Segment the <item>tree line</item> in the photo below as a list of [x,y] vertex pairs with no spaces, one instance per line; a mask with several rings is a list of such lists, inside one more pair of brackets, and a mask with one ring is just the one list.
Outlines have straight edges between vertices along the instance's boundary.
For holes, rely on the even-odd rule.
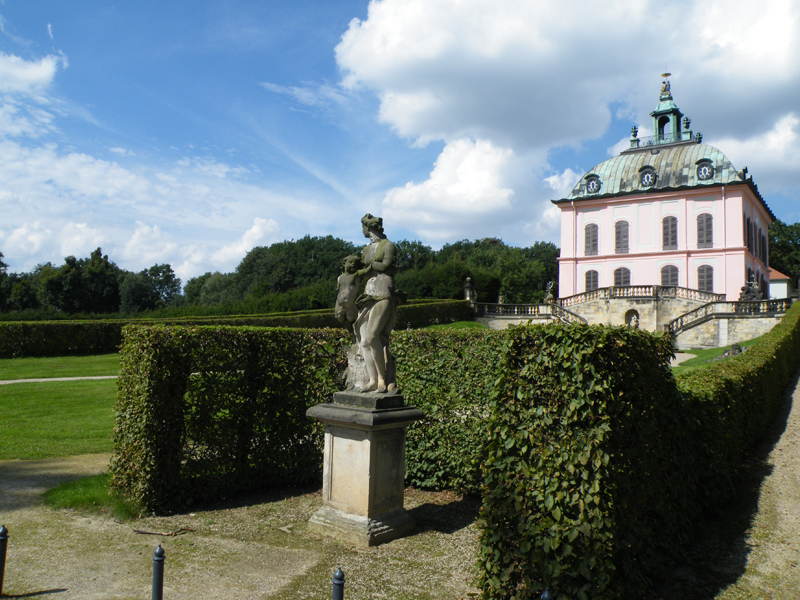
[[[211,272],[189,279],[183,287],[169,264],[157,264],[140,272],[132,272],[119,268],[99,247],[86,258],[66,257],[63,265],[42,264],[27,273],[9,273],[0,251],[0,311],[4,318],[50,318],[55,316],[133,314],[158,317],[279,312],[333,307],[336,296],[336,279],[341,272],[341,260],[349,254],[360,254],[361,247],[332,236],[314,237],[308,235],[301,239],[285,241],[251,250],[232,273]],[[436,250],[418,241],[397,241],[396,287],[411,298],[463,299],[465,278],[472,278],[479,301],[496,302],[501,295],[508,303],[529,303],[542,301],[548,281],[557,282],[559,249],[552,243],[538,242],[527,248],[511,247],[496,237],[473,241],[462,240]]]

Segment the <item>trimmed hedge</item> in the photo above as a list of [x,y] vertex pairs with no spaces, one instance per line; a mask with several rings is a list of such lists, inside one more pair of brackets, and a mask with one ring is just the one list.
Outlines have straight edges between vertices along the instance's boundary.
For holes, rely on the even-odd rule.
[[644,575],[665,551],[673,551],[686,537],[691,511],[685,502],[694,495],[693,478],[683,476],[686,465],[695,470],[690,438],[692,425],[670,374],[671,340],[632,329],[558,324],[512,329],[505,348],[505,367],[491,400],[490,433],[484,470],[480,565],[482,588],[488,598],[538,598],[546,584],[562,598],[613,598],[621,581],[634,598],[645,585]]
[[[249,315],[202,317],[191,317],[157,320],[101,320],[6,322],[0,323],[0,358],[33,357],[103,354],[117,352],[120,346],[123,327],[130,324],[155,325],[216,325],[301,328],[341,328],[331,309],[284,314]],[[424,327],[431,324],[467,320],[472,317],[467,301],[432,301],[411,303],[398,306],[397,329]]]
[[173,512],[199,502],[213,500],[266,484],[306,482],[321,477],[321,424],[305,416],[306,408],[329,399],[336,388],[338,371],[343,370],[345,331],[211,327],[155,327],[127,326],[121,353],[121,368],[111,471],[111,487],[151,510],[161,513]]
[[[112,487],[149,509],[163,514],[267,484],[307,482],[321,478],[322,425],[304,415],[308,406],[331,401],[332,393],[344,385],[342,374],[346,366],[345,349],[353,342],[341,328],[320,330],[217,327],[154,327],[128,326],[123,343],[112,464]],[[407,403],[422,408],[427,417],[408,429],[406,480],[421,487],[479,490],[480,460],[486,433],[486,403],[494,381],[504,334],[490,331],[461,330],[449,333],[440,331],[400,331],[393,334],[392,348],[396,356],[398,381]]]
[[538,598],[546,585],[560,598],[639,598],[650,577],[660,573],[692,533],[693,520],[704,510],[711,510],[732,491],[732,480],[745,455],[773,419],[788,384],[800,366],[800,305],[795,305],[772,331],[764,336],[744,354],[682,376],[676,382],[669,369],[670,339],[628,329],[568,325],[537,326],[512,330],[505,349],[505,367],[491,400],[490,436],[484,470],[481,547],[479,563],[484,598]]

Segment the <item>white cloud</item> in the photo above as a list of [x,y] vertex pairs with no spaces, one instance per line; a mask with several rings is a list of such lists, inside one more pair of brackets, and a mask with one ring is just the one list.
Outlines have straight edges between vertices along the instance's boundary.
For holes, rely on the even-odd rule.
[[583,174],[574,172],[571,168],[566,168],[562,173],[553,175],[545,178],[545,180],[550,187],[555,192],[557,199],[565,198],[570,194],[575,185]]
[[122,156],[135,156],[135,153],[120,147],[110,147],[109,151]]
[[25,223],[20,226],[13,229],[4,241],[4,243],[9,250],[9,255],[13,252],[32,253],[37,253],[51,242],[51,230],[43,227],[39,221],[31,223]]
[[59,66],[67,67],[66,57],[49,55],[37,61],[27,61],[18,56],[0,52],[0,93],[9,94],[19,94],[34,95],[41,94],[51,83]]
[[218,178],[224,178],[229,175],[238,176],[248,173],[248,169],[240,166],[231,166],[225,163],[218,161],[212,157],[185,157],[175,162],[178,166],[189,168],[196,172],[211,175]]
[[216,265],[226,269],[232,269],[242,260],[248,251],[259,245],[268,245],[279,240],[280,229],[277,223],[272,219],[267,219],[256,217],[251,228],[246,231],[239,240],[223,247],[214,253],[211,258]]
[[135,231],[122,249],[122,257],[129,260],[135,260],[139,263],[150,265],[156,263],[170,262],[178,247],[171,234],[163,230],[157,225],[149,226],[140,221],[136,221]]
[[52,27],[51,23],[48,23],[47,26],[47,32],[51,40],[55,39],[53,37]]
[[800,118],[793,112],[779,118],[771,130],[745,139],[729,138],[710,140],[709,143],[723,150],[738,171],[746,165],[759,187],[768,190],[783,187],[797,186],[797,171],[800,160]]
[[106,235],[98,229],[94,229],[85,223],[76,223],[70,222],[62,228],[59,235],[60,251],[62,256],[69,256],[69,255],[81,257],[89,255],[95,248],[103,246],[108,239]]
[[326,106],[331,103],[342,105],[346,102],[346,96],[338,89],[332,86],[326,84],[320,85],[307,85],[302,87],[296,86],[284,86],[268,82],[263,82],[259,85],[272,92],[293,97],[299,103],[307,106],[316,107]]
[[460,225],[465,221],[481,221],[486,215],[509,209],[514,191],[504,186],[505,170],[513,154],[511,150],[496,147],[484,140],[459,139],[447,144],[437,160],[429,179],[419,184],[408,182],[405,186],[389,190],[383,202],[385,216],[403,226],[414,229],[426,240],[440,242],[448,239],[456,224]]

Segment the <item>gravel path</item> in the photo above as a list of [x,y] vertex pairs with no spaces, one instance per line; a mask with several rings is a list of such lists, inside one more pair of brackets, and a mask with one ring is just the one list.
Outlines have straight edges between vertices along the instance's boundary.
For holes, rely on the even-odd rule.
[[[305,526],[310,517],[323,503],[317,489],[281,489],[239,498],[229,503],[169,517],[150,517],[123,524],[103,515],[93,515],[70,510],[53,510],[41,505],[41,493],[63,481],[106,471],[109,455],[88,455],[56,460],[26,461],[0,461],[0,522],[11,531],[3,592],[9,597],[67,600],[135,599],[150,598],[153,552],[160,543],[166,551],[164,596],[167,600],[330,599],[333,570],[341,566],[346,574],[346,599],[419,598],[451,600],[477,593],[472,585],[477,532],[475,522],[480,501],[450,493],[432,493],[408,489],[405,504],[419,525],[416,534],[375,548],[359,548],[311,533]],[[160,535],[182,530],[188,530],[177,536]]]

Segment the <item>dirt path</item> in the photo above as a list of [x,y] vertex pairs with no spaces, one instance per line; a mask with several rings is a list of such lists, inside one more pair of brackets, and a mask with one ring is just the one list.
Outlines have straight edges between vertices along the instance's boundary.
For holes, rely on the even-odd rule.
[[[479,503],[475,498],[463,498],[450,493],[407,492],[406,505],[419,525],[417,534],[371,549],[358,548],[307,532],[306,522],[322,503],[319,490],[278,490],[242,498],[233,503],[170,517],[150,517],[123,525],[106,516],[81,514],[70,510],[53,510],[41,505],[41,492],[66,480],[106,471],[109,455],[88,455],[59,460],[25,461],[0,461],[0,522],[8,527],[10,534],[4,591],[8,597],[59,600],[141,599],[150,597],[153,551],[161,543],[166,551],[164,598],[186,600],[331,598],[331,575],[341,565],[346,575],[346,597],[350,600],[386,598],[463,598],[476,591],[471,585],[477,534],[475,520]],[[133,528],[154,533],[171,533],[183,528],[191,531],[174,537],[135,533]]]

